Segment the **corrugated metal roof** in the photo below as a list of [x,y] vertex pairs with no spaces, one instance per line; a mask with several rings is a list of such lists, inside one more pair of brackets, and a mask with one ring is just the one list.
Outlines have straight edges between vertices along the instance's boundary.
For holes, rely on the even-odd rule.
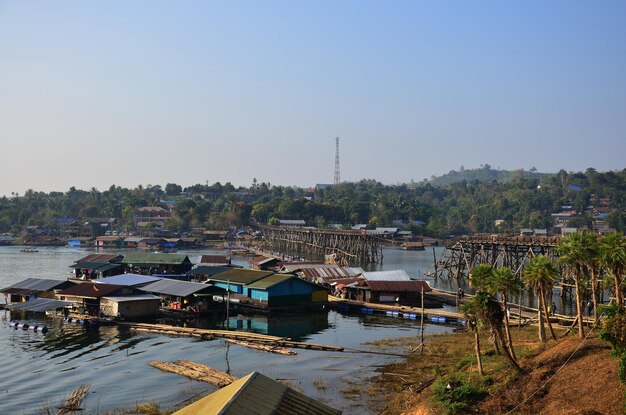
[[81,283],[62,291],[57,294],[61,296],[70,296],[94,298],[100,298],[119,291],[127,287],[121,285],[107,284],[99,284],[88,282],[85,283]]
[[275,274],[268,276],[254,282],[246,285],[247,288],[262,289],[266,289],[275,285],[294,278],[299,278],[294,275],[290,274]]
[[332,408],[263,375],[258,372],[254,372],[174,413],[174,415],[302,415],[341,415],[341,411]]
[[348,267],[330,267],[326,268],[306,268],[300,270],[308,279],[313,281],[317,279],[325,280],[341,278],[352,277],[362,274],[363,270],[359,268],[360,272],[356,272],[357,269]]
[[277,259],[272,257],[262,256],[257,256],[249,261],[250,264],[257,265],[261,265],[265,263],[273,261],[277,261]]
[[160,280],[161,278],[156,277],[137,274],[122,274],[114,276],[95,280],[93,282],[99,283],[120,285],[129,286],[134,286],[143,284],[147,284],[152,282]]
[[91,270],[97,272],[102,272],[122,267],[122,264],[111,263],[105,262],[84,262],[80,261],[70,266],[71,268],[85,270]]
[[367,281],[410,281],[411,279],[407,272],[403,270],[390,270],[388,271],[364,272],[363,275]]
[[224,291],[209,284],[204,284],[163,278],[158,281],[153,282],[145,286],[137,288],[142,291],[180,297],[185,297],[204,290],[209,291]]
[[0,292],[12,294],[28,295],[32,293],[36,293],[48,291],[67,283],[67,280],[58,280],[34,278],[29,278],[19,282],[3,289]]
[[366,282],[371,291],[380,291],[403,292],[421,292],[423,287],[424,292],[428,292],[432,291],[429,285],[426,281],[419,281],[415,280],[407,281],[371,281],[371,280]]
[[231,269],[230,267],[220,266],[215,266],[201,265],[192,269],[187,273],[194,275],[216,275]]
[[32,300],[8,305],[7,308],[14,310],[19,310],[35,312],[43,312],[57,309],[72,305],[71,302],[64,301],[45,298],[39,298]]
[[231,257],[229,256],[217,255],[201,255],[199,263],[205,265],[211,265],[215,266],[226,265],[230,265],[231,263]]
[[99,262],[103,263],[108,262],[113,262],[120,261],[124,256],[117,254],[90,254],[74,262]]
[[238,268],[232,268],[228,270],[213,276],[208,279],[212,280],[240,284],[249,284],[260,279],[275,273],[271,271],[258,271],[246,269]]
[[314,268],[334,268],[338,266],[333,264],[328,264],[317,262],[292,262],[288,263],[283,263],[282,270],[289,272],[293,272],[299,270]]
[[145,264],[152,264],[167,265],[172,264],[176,265],[190,262],[189,258],[184,254],[151,253],[132,253],[127,255],[126,255],[122,261],[125,264],[132,264],[136,265]]
[[111,296],[103,297],[102,299],[118,302],[118,303],[123,302],[137,301],[154,300],[160,300],[160,297],[155,295],[149,294],[134,294],[136,295],[115,296]]

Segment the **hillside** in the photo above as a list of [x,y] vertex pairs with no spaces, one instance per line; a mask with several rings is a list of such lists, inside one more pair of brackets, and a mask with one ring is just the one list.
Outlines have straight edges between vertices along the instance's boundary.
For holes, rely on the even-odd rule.
[[479,168],[471,169],[466,169],[462,166],[459,171],[453,170],[440,176],[432,176],[429,182],[432,186],[443,187],[456,183],[465,181],[470,182],[476,181],[484,183],[494,181],[505,183],[521,178],[526,179],[545,179],[555,175],[554,173],[538,173],[533,167],[529,170],[520,169],[512,170],[508,170],[492,169],[488,163]]

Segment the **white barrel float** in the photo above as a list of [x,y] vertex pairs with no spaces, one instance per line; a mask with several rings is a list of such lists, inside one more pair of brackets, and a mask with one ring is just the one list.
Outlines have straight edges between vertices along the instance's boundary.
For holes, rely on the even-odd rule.
[[34,331],[44,333],[48,331],[48,328],[42,323],[29,324],[24,322],[19,322],[11,321],[10,323],[9,321],[9,326],[14,328],[17,329],[21,329],[26,330],[30,329]]

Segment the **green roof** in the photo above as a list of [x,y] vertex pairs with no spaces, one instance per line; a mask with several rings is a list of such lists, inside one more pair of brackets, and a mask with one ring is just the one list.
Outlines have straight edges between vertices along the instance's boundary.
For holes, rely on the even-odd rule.
[[225,266],[206,266],[202,265],[192,269],[187,273],[194,275],[216,275],[224,272],[233,268]]
[[171,265],[169,264],[176,265],[190,262],[189,258],[184,254],[151,253],[131,253],[126,255],[121,263],[138,265],[142,264]]
[[246,285],[247,288],[262,289],[266,289],[283,282],[293,278],[299,278],[292,274],[274,274],[269,276],[268,276],[254,282]]
[[174,415],[239,415],[244,414],[267,415],[340,415],[341,411],[334,409],[257,372],[254,372],[172,414]]
[[234,268],[220,273],[209,278],[209,280],[220,281],[234,283],[245,284],[249,284],[275,273],[272,271],[258,271],[246,269],[238,268]]

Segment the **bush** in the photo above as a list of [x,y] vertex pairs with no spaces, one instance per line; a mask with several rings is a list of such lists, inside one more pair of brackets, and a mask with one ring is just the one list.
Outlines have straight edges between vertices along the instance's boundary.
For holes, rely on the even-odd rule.
[[454,414],[468,410],[473,404],[479,401],[488,394],[481,383],[464,380],[459,380],[453,378],[439,378],[432,387],[432,395],[436,403],[449,414]]

